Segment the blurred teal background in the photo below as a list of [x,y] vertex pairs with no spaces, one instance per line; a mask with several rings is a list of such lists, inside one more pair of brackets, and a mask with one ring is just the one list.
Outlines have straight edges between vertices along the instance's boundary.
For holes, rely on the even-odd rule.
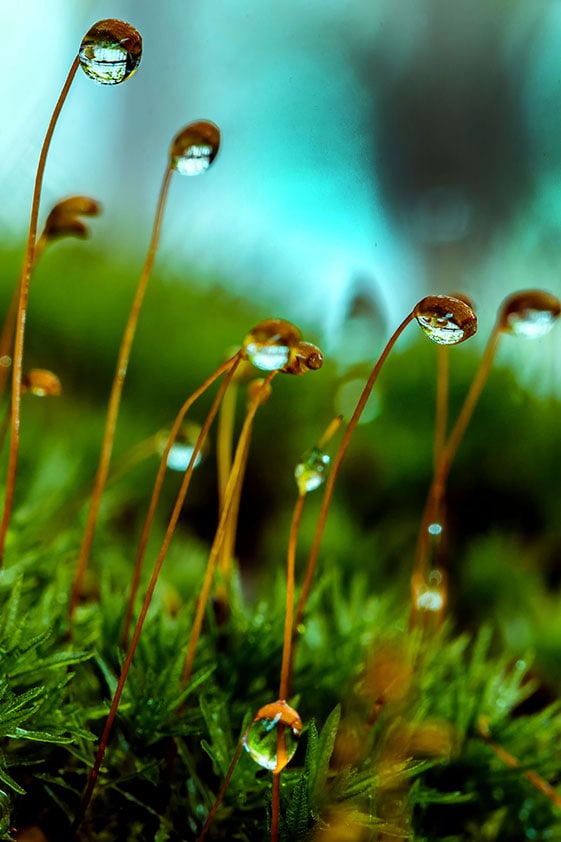
[[[103,203],[104,215],[94,225],[94,243],[110,248],[136,272],[146,244],[170,140],[185,123],[203,117],[216,121],[223,131],[223,148],[213,170],[202,179],[173,180],[158,262],[190,277],[216,277],[227,290],[262,303],[263,315],[280,315],[312,326],[327,352],[343,358],[342,346],[350,341],[345,319],[362,315],[371,327],[366,348],[356,339],[350,356],[371,358],[386,334],[423,293],[461,290],[472,295],[487,328],[503,295],[523,287],[543,287],[559,295],[561,192],[561,8],[557,0],[376,0],[266,3],[261,0],[224,0],[195,5],[184,0],[89,2],[29,1],[5,4],[3,49],[0,55],[2,132],[0,162],[0,239],[6,243],[24,239],[36,160],[49,116],[81,36],[97,18],[122,17],[142,31],[145,52],[137,76],[116,90],[96,85],[79,73],[56,132],[45,176],[43,209],[72,192],[92,195]],[[544,374],[542,349],[539,365],[545,390],[561,384],[559,363],[548,363]],[[559,358],[559,343],[552,339],[545,356]],[[530,358],[530,379],[535,382],[536,367]]]

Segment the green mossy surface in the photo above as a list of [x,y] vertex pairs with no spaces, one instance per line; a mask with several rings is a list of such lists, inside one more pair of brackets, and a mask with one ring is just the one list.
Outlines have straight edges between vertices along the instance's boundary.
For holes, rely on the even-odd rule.
[[[357,430],[339,477],[298,649],[291,699],[305,723],[298,751],[282,777],[282,840],[336,839],[328,833],[344,816],[349,840],[472,840],[478,842],[561,839],[561,811],[523,775],[530,769],[554,786],[561,782],[560,736],[561,624],[559,608],[560,486],[555,454],[561,452],[560,403],[540,400],[520,388],[511,370],[494,370],[450,474],[448,505],[449,611],[443,629],[409,631],[410,578],[421,514],[431,477],[436,361],[434,346],[421,336],[391,356],[379,382],[380,416]],[[52,842],[68,838],[123,658],[118,644],[132,566],[158,462],[152,455],[110,483],[104,496],[84,598],[69,637],[68,602],[103,425],[116,352],[138,272],[82,245],[64,244],[47,254],[36,275],[31,299],[26,364],[56,370],[65,390],[57,400],[24,396],[20,465],[15,508],[0,584],[0,839],[13,839],[27,825],[38,825]],[[209,608],[190,683],[184,689],[180,680],[197,595],[217,521],[216,467],[212,454],[197,469],[133,663],[91,808],[78,836],[85,840],[196,840],[244,730],[260,706],[277,699],[284,618],[286,547],[296,491],[292,468],[330,422],[340,382],[336,362],[328,359],[321,372],[275,380],[272,397],[257,417],[240,513],[237,572],[225,621]],[[227,295],[217,283],[175,278],[163,268],[151,282],[130,365],[114,454],[116,465],[139,443],[170,423],[182,402],[262,318],[278,315]],[[269,836],[271,776],[243,752],[208,839],[267,840]],[[478,362],[478,348],[452,348],[451,417],[458,411]],[[169,473],[146,557],[145,580],[153,563],[181,479]],[[314,493],[305,507],[297,555],[297,576],[301,576],[314,531],[321,493]],[[4,253],[0,293],[7,302],[21,251]],[[480,734],[483,727],[520,765],[509,768]],[[189,416],[201,423],[211,400],[205,396]],[[365,725],[381,695],[385,700],[370,729]]]

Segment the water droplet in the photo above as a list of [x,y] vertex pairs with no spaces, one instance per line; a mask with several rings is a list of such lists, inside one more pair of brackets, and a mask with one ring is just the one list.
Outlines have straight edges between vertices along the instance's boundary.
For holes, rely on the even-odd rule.
[[1,356],[0,357],[0,366],[4,368],[8,368],[11,367],[12,362],[12,358],[8,355],[3,355]]
[[39,397],[52,396],[59,396],[62,392],[62,386],[58,377],[51,371],[40,369],[31,369],[22,377],[22,390]]
[[294,347],[290,349],[288,362],[282,369],[284,373],[296,375],[300,375],[310,371],[319,370],[323,364],[323,355],[320,349],[312,343],[300,341]]
[[521,336],[529,338],[540,338],[548,334],[561,312],[561,303],[558,298],[546,292],[538,290],[527,290],[512,295],[506,298],[502,305],[499,318],[503,330]]
[[298,488],[300,494],[305,494],[318,488],[324,483],[330,463],[330,457],[319,448],[313,448],[307,456],[295,467],[295,477]]
[[464,341],[474,335],[477,329],[477,318],[472,308],[465,301],[448,296],[439,295],[425,297],[415,307],[414,314],[422,330],[430,339],[438,344],[449,345],[457,344]]
[[220,131],[217,125],[210,121],[202,120],[187,125],[173,140],[170,152],[170,165],[182,175],[193,176],[204,173],[210,166],[218,153],[220,142]]
[[444,609],[446,598],[446,591],[444,578],[440,570],[434,568],[428,575],[427,580],[423,577],[417,577],[414,584],[415,603],[417,610],[426,612],[439,613]]
[[282,370],[289,361],[291,351],[301,340],[301,333],[293,324],[281,319],[268,319],[259,324],[244,338],[243,349],[248,360],[259,369],[266,371]]
[[[256,763],[268,770],[279,772],[284,768],[294,755],[302,728],[302,724],[299,714],[282,699],[266,705],[259,710],[243,739],[244,747]],[[277,752],[279,737],[281,741],[279,755],[277,758]]]
[[441,534],[442,534],[443,528],[441,524],[439,523],[431,523],[428,527],[427,531],[430,535],[437,536]]
[[68,235],[84,239],[89,236],[89,227],[78,217],[85,216],[98,216],[101,209],[99,204],[96,200],[83,196],[72,196],[56,204],[49,214],[46,221],[43,234],[49,240],[54,240]]
[[114,85],[124,81],[134,74],[140,63],[142,52],[142,39],[138,31],[127,23],[114,19],[107,19],[98,22],[87,32],[82,41],[79,51],[79,58],[81,66],[88,77],[101,84]]
[[[201,428],[192,422],[184,422],[181,426],[177,436],[168,454],[166,465],[169,469],[180,472],[185,472],[189,465]],[[164,430],[157,434],[156,447],[158,454],[162,457],[166,447],[170,431]],[[202,462],[203,455],[201,450],[195,460],[194,467],[196,467]]]

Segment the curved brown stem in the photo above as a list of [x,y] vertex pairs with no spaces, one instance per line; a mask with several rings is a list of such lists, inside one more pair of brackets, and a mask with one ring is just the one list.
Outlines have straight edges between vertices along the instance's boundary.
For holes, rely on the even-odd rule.
[[261,403],[260,397],[267,392],[271,381],[279,371],[272,371],[265,379],[261,388],[250,402],[238,442],[228,482],[216,532],[209,556],[203,581],[197,602],[195,615],[187,648],[186,658],[181,681],[186,684],[191,674],[196,648],[200,635],[207,603],[221,546],[226,534],[232,504],[235,498],[240,472],[245,456],[245,452],[251,433],[254,417]]
[[166,198],[173,169],[167,164],[160,191],[148,253],[139,280],[121,343],[109,400],[106,422],[97,471],[93,487],[86,525],[78,558],[70,601],[69,616],[73,618],[79,599],[92,545],[102,495],[108,475],[121,397],[140,311],[155,258],[158,244]]
[[151,528],[162,489],[167,467],[167,461],[169,454],[183,422],[185,415],[198,398],[205,392],[220,375],[226,372],[226,376],[218,397],[219,399],[226,394],[229,385],[241,358],[240,352],[224,363],[183,403],[172,426],[161,458],[141,536],[135,562],[127,606],[125,614],[121,644],[122,648],[127,648],[134,603],[139,585],[143,561]]
[[301,622],[310,590],[326,521],[338,473],[352,436],[382,367],[396,341],[406,327],[414,318],[414,312],[411,312],[401,323],[391,336],[370,375],[347,427],[339,448],[335,456],[327,481],[310,554],[308,560],[303,584],[297,605],[293,629],[297,629]]
[[305,501],[306,494],[299,494],[294,509],[290,532],[287,554],[286,579],[286,604],[283,649],[279,693],[279,699],[285,700],[289,697],[291,689],[293,665],[293,644],[294,638],[293,627],[295,587],[295,562],[297,539]]
[[[234,755],[213,806],[207,817],[206,821],[196,841],[201,842],[205,839],[223,799],[242,751],[243,745],[243,735],[237,747]],[[249,732],[249,725],[245,732]]]
[[79,65],[79,59],[77,55],[72,63],[50,120],[41,150],[35,179],[26,249],[22,271],[18,287],[19,291],[17,313],[15,323],[15,337],[12,370],[10,441],[4,508],[0,528],[0,567],[3,562],[6,537],[11,518],[15,489],[19,451],[24,340],[30,282],[35,256],[38,216],[43,177],[48,153],[56,124]]
[[[232,383],[225,396],[221,406],[218,425],[217,446],[217,457],[219,504],[222,509],[228,478],[231,470],[232,460],[232,439],[234,423],[237,392],[237,385]],[[223,579],[226,583],[230,577],[232,557],[234,553],[237,516],[237,510],[239,506],[239,494],[238,499],[234,504],[226,536],[221,549],[218,564]]]

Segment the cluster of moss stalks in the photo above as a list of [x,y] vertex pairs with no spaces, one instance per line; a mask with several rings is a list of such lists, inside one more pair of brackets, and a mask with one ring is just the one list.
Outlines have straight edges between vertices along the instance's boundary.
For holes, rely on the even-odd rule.
[[[94,24],[82,40],[53,113],[41,152],[22,272],[8,249],[3,254],[3,278],[18,278],[15,298],[6,279],[6,326],[0,338],[0,389],[6,413],[0,434],[6,455],[0,554],[0,839],[13,840],[253,840],[376,841],[561,839],[559,780],[561,624],[558,611],[559,483],[551,453],[559,449],[558,404],[540,402],[520,388],[511,372],[495,370],[455,461],[465,423],[440,437],[431,494],[434,426],[443,420],[443,403],[455,419],[476,369],[478,351],[464,346],[454,354],[451,375],[436,374],[435,349],[416,342],[390,357],[377,384],[378,418],[354,429],[358,411],[342,409],[349,420],[325,488],[331,511],[294,484],[294,467],[320,439],[338,404],[343,379],[372,384],[400,331],[414,319],[439,343],[457,344],[475,333],[476,317],[464,298],[429,296],[412,309],[378,361],[341,374],[295,327],[219,292],[202,293],[196,284],[174,284],[166,270],[149,285],[172,172],[193,176],[207,171],[219,151],[220,131],[206,119],[186,125],[171,142],[148,252],[133,296],[126,280],[131,271],[106,255],[64,245],[41,256],[48,242],[88,231],[81,217],[97,213],[97,202],[74,196],[57,204],[38,235],[41,185],[49,144],[66,95],[80,66],[92,80],[112,87],[133,76],[141,61],[142,37],[132,26],[112,18]],[[246,419],[260,408],[253,429],[230,400],[232,433],[215,434],[184,502],[175,502],[182,476],[162,469],[173,440],[165,435],[184,400],[221,365],[225,378],[258,357],[268,373],[264,385],[251,383]],[[561,303],[547,292],[527,291],[504,304],[475,385],[487,377],[500,333],[511,331],[510,318],[557,318]],[[165,560],[152,601],[132,599],[132,615],[140,617],[131,639],[126,617],[138,544],[147,541],[139,592],[150,591]],[[292,622],[292,561],[299,595],[306,558],[317,560],[308,598]],[[151,533],[142,531],[159,458],[164,483]],[[211,387],[187,416],[202,425],[215,396]],[[299,377],[273,378],[277,370],[293,375],[317,372],[303,388]],[[288,709],[291,719],[279,723],[262,712]],[[240,750],[244,737],[261,764]],[[299,737],[295,755],[288,758],[288,741]],[[225,348],[241,349],[224,364]],[[239,441],[233,462],[227,450]]]

